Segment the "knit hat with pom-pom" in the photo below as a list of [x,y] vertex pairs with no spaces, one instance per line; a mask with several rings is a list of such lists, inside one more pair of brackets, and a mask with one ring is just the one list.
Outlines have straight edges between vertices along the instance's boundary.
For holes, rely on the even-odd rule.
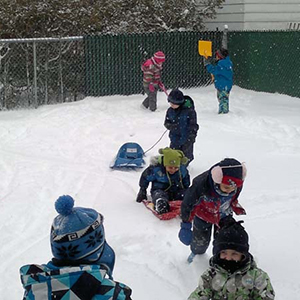
[[114,263],[114,252],[106,242],[103,224],[103,216],[95,210],[90,208],[74,207],[74,201],[72,197],[64,194],[63,196],[59,197],[55,203],[55,208],[59,215],[54,220],[51,229],[51,234],[50,239],[52,252],[55,259],[70,262],[79,261],[101,263],[109,256],[110,258],[110,262],[103,262],[112,270]]
[[161,51],[156,51],[158,52],[154,53],[153,58],[155,61],[155,62],[159,64],[164,62],[165,60],[165,54]]

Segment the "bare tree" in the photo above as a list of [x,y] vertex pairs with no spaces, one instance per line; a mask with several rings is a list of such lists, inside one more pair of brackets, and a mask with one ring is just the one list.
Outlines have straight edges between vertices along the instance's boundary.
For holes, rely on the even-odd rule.
[[55,37],[94,34],[105,32],[118,33],[173,31],[178,30],[199,30],[203,29],[203,18],[213,18],[215,14],[215,9],[222,4],[225,0],[2,0],[0,12],[0,38]]

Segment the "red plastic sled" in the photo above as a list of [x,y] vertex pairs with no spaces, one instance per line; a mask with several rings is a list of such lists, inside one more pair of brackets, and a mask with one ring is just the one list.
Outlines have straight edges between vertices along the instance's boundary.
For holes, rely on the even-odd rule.
[[174,218],[180,215],[180,210],[182,201],[180,200],[169,201],[170,209],[170,211],[166,213],[162,214],[158,214],[155,210],[154,208],[154,204],[151,201],[145,200],[142,201],[148,210],[149,209],[158,219],[163,220],[169,220]]

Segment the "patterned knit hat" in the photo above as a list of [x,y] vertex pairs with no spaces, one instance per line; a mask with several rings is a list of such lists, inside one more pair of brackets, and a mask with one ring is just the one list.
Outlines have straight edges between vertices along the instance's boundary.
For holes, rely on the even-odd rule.
[[213,181],[218,184],[224,183],[223,184],[239,187],[242,186],[247,173],[246,166],[235,159],[231,158],[226,158],[223,160],[211,169],[211,173]]
[[103,224],[103,216],[95,210],[90,208],[74,207],[74,201],[72,197],[67,195],[59,197],[55,203],[56,210],[59,214],[54,220],[51,229],[50,239],[52,252],[55,259],[70,261],[80,261],[101,263],[110,255],[110,262],[107,261],[103,263],[110,266],[111,272],[114,265],[114,260],[115,256],[114,252],[106,242]]
[[159,149],[159,153],[163,155],[163,162],[164,166],[180,167],[181,164],[185,164],[189,161],[188,160],[184,155],[184,154],[181,150],[177,150],[166,147],[167,148],[161,149]]
[[240,222],[237,222],[226,225],[219,230],[213,243],[213,255],[218,255],[222,250],[231,249],[239,252],[245,255],[247,255],[249,251],[248,235],[244,228],[241,224],[242,221],[238,221]]
[[161,51],[157,51],[159,52],[154,53],[153,57],[155,61],[155,62],[159,64],[164,62],[165,60],[165,54]]
[[184,103],[185,99],[183,93],[178,89],[173,89],[168,96],[168,102],[170,102],[174,104],[180,105]]

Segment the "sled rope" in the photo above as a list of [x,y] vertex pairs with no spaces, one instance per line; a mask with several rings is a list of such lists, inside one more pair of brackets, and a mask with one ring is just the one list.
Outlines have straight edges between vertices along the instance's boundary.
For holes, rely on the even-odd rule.
[[[168,130],[167,128],[160,137],[150,148],[143,152],[143,156],[144,155],[157,145],[161,140],[165,134]],[[129,161],[128,161],[126,165],[123,166],[128,166],[131,162],[135,160],[135,159],[136,158],[132,159]]]
[[166,129],[161,136],[150,148],[143,152],[144,155],[156,146],[161,140],[165,134],[168,130],[169,129]]

